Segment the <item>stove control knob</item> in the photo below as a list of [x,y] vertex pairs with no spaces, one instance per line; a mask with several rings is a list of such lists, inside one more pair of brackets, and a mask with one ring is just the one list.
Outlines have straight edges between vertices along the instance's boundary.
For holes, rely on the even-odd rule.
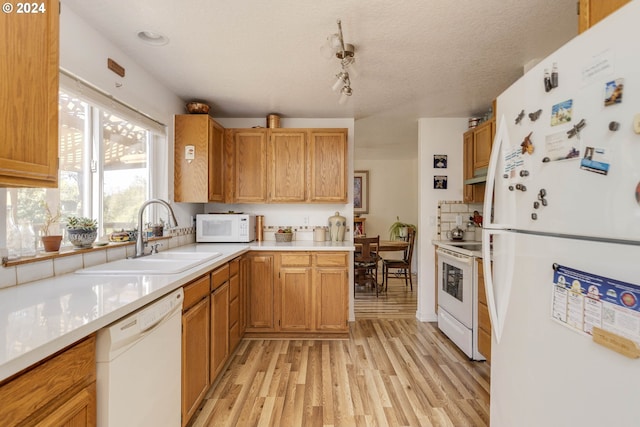
[[542,199],[541,202],[543,206],[547,206],[548,204],[547,200],[546,199]]
[[525,185],[520,185],[520,190],[524,192],[528,190],[527,189]]
[[540,189],[539,194],[541,198],[542,198],[546,197],[547,193],[545,189]]
[[514,191],[514,187],[515,186],[511,185],[507,188],[511,191]]
[[525,170],[521,170],[520,172],[520,176],[523,177],[529,176],[529,171]]
[[537,220],[537,215],[536,213],[532,213],[531,216],[532,220]]
[[540,207],[540,203],[537,201],[536,200],[533,204],[534,209],[538,209]]

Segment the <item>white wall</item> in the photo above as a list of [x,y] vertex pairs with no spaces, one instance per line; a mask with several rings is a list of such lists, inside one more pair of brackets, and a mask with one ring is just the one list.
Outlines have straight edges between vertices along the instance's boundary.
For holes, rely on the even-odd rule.
[[[173,200],[173,114],[184,112],[184,102],[175,94],[170,91],[147,71],[86,23],[63,1],[60,24],[60,68],[87,82],[117,99],[167,126],[167,150],[157,153],[153,160],[157,164],[161,165],[154,180],[159,185],[154,190],[154,196]],[[201,210],[201,205],[185,204],[173,204],[180,226],[190,225],[190,216]],[[107,69],[107,58],[112,58],[126,69],[126,73],[124,79]],[[150,45],[150,49],[158,48]]]
[[[421,118],[418,122],[418,140],[419,172],[418,185],[420,218],[418,222],[419,238],[417,245],[420,254],[418,266],[418,303],[417,318],[422,321],[437,321],[434,305],[435,299],[435,273],[434,248],[430,241],[437,235],[437,208],[439,200],[462,200],[463,194],[463,134],[468,128],[468,118]],[[433,169],[433,154],[446,154],[448,158],[448,167],[444,169]],[[437,190],[433,188],[433,175],[448,175],[448,188],[444,190]]]
[[[410,159],[390,159],[384,160],[358,159],[354,160],[354,170],[369,170],[369,213],[361,216],[366,219],[365,226],[366,233],[368,237],[379,235],[382,241],[389,239],[389,228],[398,216],[402,222],[418,225],[418,158]],[[383,256],[390,258],[401,258],[402,253],[387,253]],[[417,265],[416,261],[419,256],[416,250],[414,254],[414,272]]]

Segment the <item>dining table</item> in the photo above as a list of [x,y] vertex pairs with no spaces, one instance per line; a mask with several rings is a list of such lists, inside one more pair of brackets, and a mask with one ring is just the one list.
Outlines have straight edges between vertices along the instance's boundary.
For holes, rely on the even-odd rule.
[[[377,252],[403,251],[409,246],[409,242],[398,240],[381,240],[379,244],[380,245],[372,244],[372,250],[377,250]],[[355,242],[355,248],[357,252],[361,250],[361,245]]]

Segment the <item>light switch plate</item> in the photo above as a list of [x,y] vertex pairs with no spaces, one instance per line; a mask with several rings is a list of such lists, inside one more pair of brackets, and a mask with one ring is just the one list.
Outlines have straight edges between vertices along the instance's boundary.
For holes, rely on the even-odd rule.
[[195,159],[195,146],[193,145],[188,145],[186,146],[185,147],[185,160],[190,161]]

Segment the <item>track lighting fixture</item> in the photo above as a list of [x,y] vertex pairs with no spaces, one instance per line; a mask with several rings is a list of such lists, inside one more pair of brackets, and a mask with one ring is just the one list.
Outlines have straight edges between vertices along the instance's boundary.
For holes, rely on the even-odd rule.
[[353,44],[344,43],[341,20],[337,19],[338,33],[333,34],[328,37],[326,45],[322,49],[330,58],[334,56],[340,60],[341,69],[336,75],[336,80],[332,88],[332,90],[340,93],[339,103],[344,105],[353,92],[350,77],[357,76],[357,72],[355,68],[355,48]]

